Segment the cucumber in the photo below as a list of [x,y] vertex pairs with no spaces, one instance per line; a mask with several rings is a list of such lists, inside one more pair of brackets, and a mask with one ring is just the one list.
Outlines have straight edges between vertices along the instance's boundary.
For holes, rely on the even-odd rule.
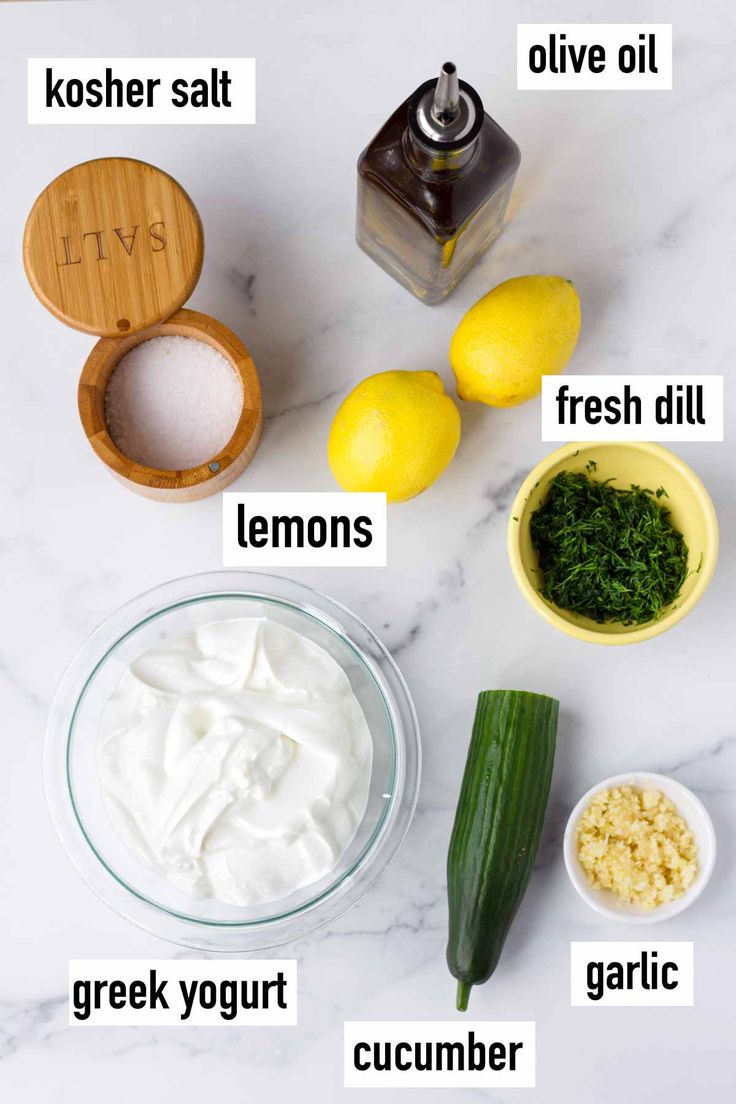
[[539,841],[549,793],[555,747],[559,702],[553,698],[528,692],[499,690],[480,692],[448,856],[449,935],[446,957],[451,974],[458,979],[457,1009],[466,1011],[471,987],[486,982],[497,966],[508,931],[526,890]]

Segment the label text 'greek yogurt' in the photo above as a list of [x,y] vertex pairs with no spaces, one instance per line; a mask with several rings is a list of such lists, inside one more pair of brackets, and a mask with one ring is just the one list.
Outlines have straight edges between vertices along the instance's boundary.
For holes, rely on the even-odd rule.
[[249,1026],[253,1025],[292,1026],[297,1024],[296,960],[258,960],[219,962],[200,960],[71,960],[69,964],[69,1024],[86,1026]]
[[723,375],[584,375],[566,376],[543,376],[542,385],[542,441],[619,440],[679,441],[685,442],[722,441],[724,436],[724,390]]
[[420,1021],[412,1022],[392,1021],[346,1022],[344,1026],[344,1084],[346,1088],[512,1088],[535,1088],[535,1024],[531,1022],[464,1021]]
[[600,1007],[621,1006],[692,1006],[694,1002],[694,947],[692,942],[669,942],[647,943],[631,941],[627,942],[571,942],[571,1005]]
[[518,24],[517,29],[517,90],[672,90],[672,24],[579,23],[555,24]]
[[316,566],[385,566],[387,558],[386,521],[386,495],[373,493],[311,492],[268,492],[250,493],[226,492],[223,496],[223,564],[228,567]]

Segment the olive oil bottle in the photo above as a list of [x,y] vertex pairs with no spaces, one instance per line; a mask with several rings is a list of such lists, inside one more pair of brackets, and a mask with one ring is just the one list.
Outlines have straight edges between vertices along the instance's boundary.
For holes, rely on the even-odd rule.
[[444,299],[499,235],[520,159],[518,146],[485,111],[477,91],[459,78],[454,63],[445,62],[438,78],[424,82],[392,115],[361,154],[358,163],[357,241],[382,268],[425,303],[434,305]]

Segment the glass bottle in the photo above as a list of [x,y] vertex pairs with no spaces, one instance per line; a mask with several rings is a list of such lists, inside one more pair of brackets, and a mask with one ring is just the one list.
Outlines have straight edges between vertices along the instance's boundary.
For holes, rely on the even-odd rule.
[[400,283],[428,305],[442,301],[499,235],[520,159],[518,146],[484,110],[480,96],[468,83],[458,80],[455,64],[446,61],[437,80],[426,81],[392,115],[361,154],[358,163],[357,241],[364,251]]

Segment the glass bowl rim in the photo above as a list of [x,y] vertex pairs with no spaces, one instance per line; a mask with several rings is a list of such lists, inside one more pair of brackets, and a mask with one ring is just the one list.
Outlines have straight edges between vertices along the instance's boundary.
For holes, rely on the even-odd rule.
[[[160,936],[157,925],[138,913],[142,908],[148,919],[185,925],[188,930],[246,936],[271,931],[311,916],[310,931],[332,922],[363,895],[390,864],[408,829],[417,803],[421,763],[418,721],[408,688],[393,658],[372,630],[346,607],[306,584],[266,572],[222,570],[178,578],[148,589],[116,609],[92,631],[63,674],[50,709],[44,748],[44,773],[47,804],[62,845],[84,882],[107,904],[133,922]],[[283,913],[248,921],[199,918],[164,906],[133,887],[104,859],[90,838],[75,798],[70,765],[77,714],[95,677],[116,649],[136,631],[170,612],[209,601],[243,598],[274,604],[315,621],[349,647],[377,691],[385,715],[390,741],[390,796],[361,851],[349,868],[314,897]],[[351,635],[350,622],[375,646],[383,666],[380,671]],[[105,892],[98,875],[121,890],[129,907],[113,899],[118,893]],[[163,933],[163,937],[192,947],[192,940]],[[63,787],[58,786],[59,751],[63,754]],[[330,902],[334,902],[330,915],[314,916]],[[385,862],[374,870],[377,857],[385,851]],[[356,887],[353,882],[362,875],[362,884]],[[290,942],[291,935],[277,941]]]

